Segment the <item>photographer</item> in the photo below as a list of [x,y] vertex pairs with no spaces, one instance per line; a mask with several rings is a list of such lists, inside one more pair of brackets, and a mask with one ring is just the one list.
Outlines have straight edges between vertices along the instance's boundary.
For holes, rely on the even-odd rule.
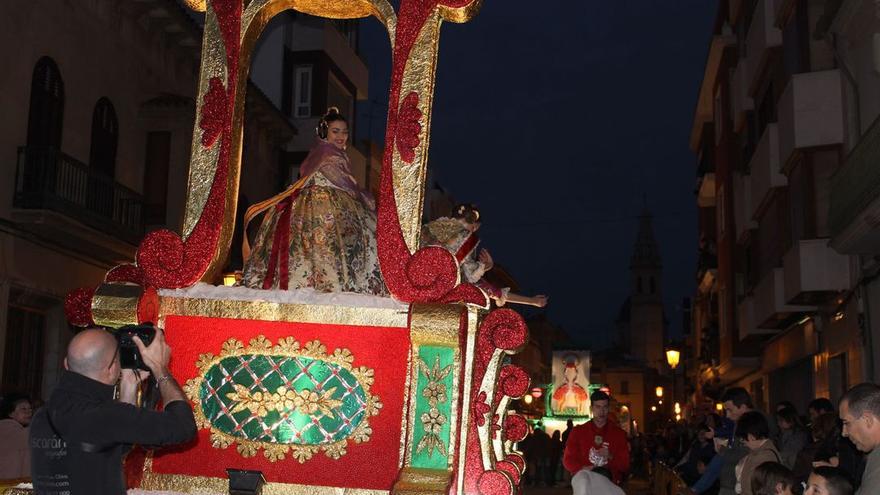
[[[103,329],[87,329],[76,335],[69,344],[64,364],[66,369],[45,407],[38,412],[31,424],[32,476],[37,495],[68,493],[72,495],[125,494],[126,488],[122,460],[130,445],[164,446],[188,442],[196,436],[196,428],[192,410],[183,392],[167,369],[171,353],[162,330],[157,328],[152,342],[146,347],[138,337],[133,338],[143,361],[157,382],[164,408],[163,412],[149,410],[135,406],[139,384],[150,375],[143,370],[121,369],[119,347],[115,337]],[[114,400],[114,389],[118,382],[120,399]]]

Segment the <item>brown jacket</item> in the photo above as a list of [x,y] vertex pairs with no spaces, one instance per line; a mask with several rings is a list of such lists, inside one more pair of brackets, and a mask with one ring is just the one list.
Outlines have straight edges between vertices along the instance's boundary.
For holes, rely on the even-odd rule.
[[737,485],[741,489],[737,492],[743,495],[753,495],[752,486],[752,479],[755,469],[761,464],[765,462],[780,462],[780,456],[772,440],[768,439],[757,449],[750,451],[750,453],[743,458],[742,463],[743,467]]

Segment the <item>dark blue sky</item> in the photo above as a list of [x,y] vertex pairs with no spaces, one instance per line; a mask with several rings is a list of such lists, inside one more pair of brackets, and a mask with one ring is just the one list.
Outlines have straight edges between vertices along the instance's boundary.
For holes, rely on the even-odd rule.
[[[549,294],[548,316],[581,343],[598,349],[610,345],[617,313],[629,290],[628,266],[644,194],[655,217],[654,226],[664,265],[663,290],[672,333],[681,332],[681,299],[693,293],[696,256],[695,158],[687,146],[717,2],[703,0],[525,1],[519,0],[485,0],[480,14],[468,24],[443,23],[434,107],[429,166],[436,179],[460,201],[479,204],[484,221],[480,236],[486,249],[517,278],[526,294]],[[370,67],[370,98],[386,104],[391,50],[382,26],[370,19],[361,33],[361,49]],[[384,108],[373,104],[373,136],[384,127]]]

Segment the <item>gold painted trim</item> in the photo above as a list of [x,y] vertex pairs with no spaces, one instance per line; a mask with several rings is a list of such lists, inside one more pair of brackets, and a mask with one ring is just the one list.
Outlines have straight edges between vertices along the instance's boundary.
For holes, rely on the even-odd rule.
[[460,397],[459,382],[462,371],[462,362],[459,344],[459,336],[462,312],[465,308],[461,305],[445,304],[418,303],[411,306],[410,325],[411,350],[410,355],[412,360],[408,378],[409,382],[408,387],[409,393],[406,432],[406,441],[404,447],[404,463],[405,469],[412,465],[412,448],[416,424],[415,410],[418,399],[418,377],[420,370],[418,363],[420,347],[426,345],[449,348],[453,350],[453,379],[452,388],[449,392],[451,402],[449,422],[450,426],[449,448],[446,454],[448,467],[454,465],[457,432],[456,427],[458,411],[457,406]]
[[[490,359],[479,390],[486,393],[486,400],[489,405],[494,399],[495,389],[497,385],[501,361],[501,355],[505,352],[497,348]],[[494,461],[492,457],[492,440],[491,435],[494,416],[493,418],[494,411],[491,411],[483,425],[477,428],[480,442],[483,463],[485,471],[494,469]]]
[[460,396],[460,378],[463,369],[460,349],[457,346],[454,350],[453,363],[454,370],[452,387],[450,400],[452,401],[450,409],[450,428],[449,445],[447,461],[447,469],[453,469],[455,464],[455,457],[457,453],[457,437],[458,429],[457,425],[459,412],[458,408],[458,404]]
[[391,493],[394,495],[445,495],[449,493],[449,487],[453,472],[446,470],[424,469],[411,467],[407,467],[402,469]]
[[217,139],[210,148],[204,148],[201,143],[203,131],[199,126],[203,113],[204,99],[209,89],[210,80],[215,77],[221,81],[225,92],[228,78],[226,62],[226,51],[217,21],[216,15],[212,8],[207,8],[206,12],[202,48],[200,74],[193,131],[185,213],[182,238],[186,239],[190,236],[203,212],[213,182],[219,156],[221,139]]
[[410,251],[415,252],[419,247],[419,242],[430,137],[431,116],[436,75],[441,18],[438,10],[434,9],[426,20],[419,33],[405,66],[399,95],[398,110],[399,116],[405,97],[413,92],[419,95],[418,108],[422,113],[420,120],[421,129],[418,135],[419,143],[414,152],[414,160],[410,163],[403,161],[397,148],[396,142],[392,143],[392,176],[394,197],[403,237]]
[[459,344],[459,331],[461,315],[464,308],[460,305],[444,304],[429,304],[415,303],[411,306],[410,329],[412,343],[423,345],[431,345],[457,348]]
[[138,323],[137,310],[139,300],[144,292],[144,288],[136,285],[113,283],[102,283],[97,289],[92,300],[91,308],[94,321],[97,325],[114,328]]
[[[141,489],[147,490],[189,493],[228,493],[229,487],[227,479],[220,478],[154,473],[148,470],[144,475]],[[389,495],[389,490],[359,489],[355,488],[315,486],[269,482],[263,486],[262,495]]]
[[418,382],[419,366],[418,364],[420,348],[419,344],[413,341],[411,347],[412,364],[409,377],[410,386],[407,399],[407,410],[405,416],[406,441],[404,449],[404,469],[409,468],[412,464],[412,445],[414,444],[416,425],[416,413],[418,398]]
[[[468,304],[467,309],[467,338],[464,353],[465,359],[463,364],[464,368],[464,383],[462,389],[462,400],[461,423],[459,429],[461,434],[460,443],[462,451],[467,448],[468,435],[471,418],[471,396],[476,344],[476,334],[483,311],[477,306]],[[457,472],[461,474],[457,478],[457,493],[464,493],[464,479],[466,456],[460,454],[458,463]]]
[[[503,429],[496,432],[495,436],[492,440],[492,444],[496,461],[505,459],[504,446],[505,439],[504,441]],[[503,427],[507,414],[507,408],[512,399],[509,396],[505,395],[499,400],[499,403],[495,411],[499,418],[499,424]]]
[[439,10],[442,16],[443,20],[458,23],[464,23],[469,21],[478,14],[482,6],[483,0],[473,0],[471,3],[463,7],[456,8],[444,6],[443,5],[439,6]]
[[362,308],[339,306],[294,304],[263,301],[254,301],[160,297],[160,315],[190,316],[304,323],[402,328],[408,328],[408,316],[405,310],[382,308]]

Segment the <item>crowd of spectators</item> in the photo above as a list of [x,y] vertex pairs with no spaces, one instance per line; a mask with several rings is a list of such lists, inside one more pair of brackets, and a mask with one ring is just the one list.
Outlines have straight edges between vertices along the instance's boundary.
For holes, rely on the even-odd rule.
[[752,398],[744,388],[729,388],[721,398],[723,414],[706,414],[694,417],[687,423],[672,423],[663,430],[646,438],[643,454],[649,458],[653,467],[661,463],[674,469],[693,494],[706,495],[823,495],[880,494],[880,386],[866,383],[853,387],[839,401],[839,411],[829,399],[818,398],[809,403],[806,411],[800,412],[790,401],[776,404],[771,415],[755,409]]

